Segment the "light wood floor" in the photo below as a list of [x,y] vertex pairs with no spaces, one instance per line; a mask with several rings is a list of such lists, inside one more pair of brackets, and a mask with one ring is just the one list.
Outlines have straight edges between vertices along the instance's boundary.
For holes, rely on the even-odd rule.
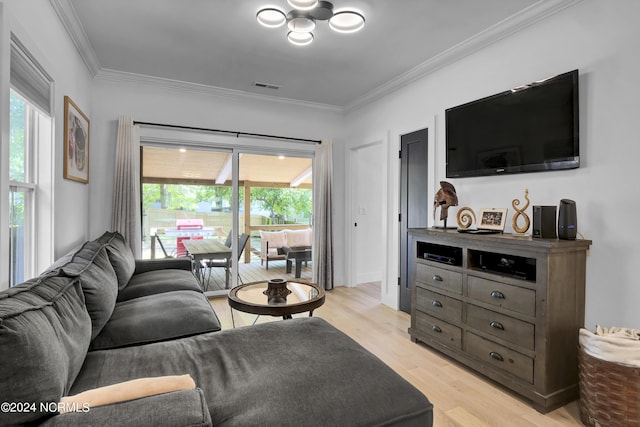
[[[327,293],[325,304],[314,312],[314,316],[321,317],[354,339],[377,356],[427,396],[434,405],[434,426],[439,427],[454,426],[458,427],[569,426],[581,426],[576,401],[544,416],[504,389],[482,378],[453,361],[421,344],[412,343],[407,332],[410,322],[410,316],[381,304],[379,283],[361,285],[355,288],[339,287]],[[225,296],[209,299],[221,321],[224,330],[232,327],[230,309]],[[252,324],[257,316],[233,311],[236,327]],[[256,322],[283,321],[272,317],[262,316]]]

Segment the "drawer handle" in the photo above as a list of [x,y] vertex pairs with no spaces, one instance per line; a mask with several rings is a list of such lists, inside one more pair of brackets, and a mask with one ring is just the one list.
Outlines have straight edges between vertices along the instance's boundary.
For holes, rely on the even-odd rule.
[[439,333],[441,333],[442,332],[441,328],[436,325],[433,325],[432,327],[432,331]]
[[491,297],[498,299],[505,299],[505,295],[502,292],[494,290],[490,294]]
[[505,328],[504,327],[500,322],[495,321],[491,321],[490,324],[490,325],[492,328],[504,331]]
[[440,275],[434,274],[432,277],[433,282],[434,281],[441,282],[443,281],[443,279]]
[[502,362],[505,360],[503,358],[499,353],[495,352],[490,352],[489,354],[492,359]]
[[443,306],[441,302],[436,300],[435,300],[431,302],[434,307],[442,308]]

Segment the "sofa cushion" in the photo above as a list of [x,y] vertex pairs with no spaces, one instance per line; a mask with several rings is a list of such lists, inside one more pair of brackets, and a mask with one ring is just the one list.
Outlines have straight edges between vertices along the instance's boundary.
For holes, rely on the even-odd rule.
[[214,425],[262,425],[295,426],[340,425],[380,426],[403,425],[432,426],[432,405],[424,395],[376,357],[343,333],[317,317],[257,324],[258,325],[112,351],[90,352],[73,388],[74,393],[112,383],[140,377],[189,373],[204,392]]
[[164,270],[155,270],[133,275],[126,288],[119,291],[117,299],[118,302],[129,300],[135,298],[151,295],[180,290],[186,290],[195,291],[201,293],[202,291],[197,280],[191,271],[170,269]]
[[135,270],[136,262],[133,252],[121,234],[117,232],[105,232],[100,238],[96,239],[97,242],[102,243],[106,246],[108,256],[117,277],[119,289],[123,289],[127,285]]
[[105,326],[99,335],[92,341],[90,349],[92,351],[132,346],[173,339],[220,330],[220,323],[211,305],[202,293],[185,290],[140,297],[117,303],[110,320]]
[[85,297],[85,301],[92,323],[92,339],[96,336],[109,319],[115,305],[118,289],[116,274],[110,262],[104,245],[96,241],[91,241],[85,243],[71,255],[67,255],[52,265],[49,270],[68,277],[79,277]]
[[84,304],[84,295],[79,279],[52,275],[36,278],[0,293],[0,395],[3,402],[27,402],[35,404],[35,411],[8,413],[0,412],[0,425],[17,424],[33,421],[50,414],[41,412],[40,403],[58,402],[62,396],[68,393],[84,361],[91,337],[91,320]]
[[280,248],[286,245],[286,240],[284,231],[273,231],[275,232],[263,231],[261,229],[260,233],[261,239],[269,242],[269,248]]
[[286,230],[286,246],[291,247],[297,247],[310,246],[312,245],[311,236],[311,229],[304,229],[302,230]]

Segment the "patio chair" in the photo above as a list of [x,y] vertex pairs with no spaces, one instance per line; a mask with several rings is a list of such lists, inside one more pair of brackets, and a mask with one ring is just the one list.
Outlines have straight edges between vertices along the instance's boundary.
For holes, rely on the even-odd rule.
[[[208,269],[209,273],[206,282],[208,285],[211,274],[211,268],[225,268],[225,288],[229,289],[229,281],[232,264],[231,258],[218,258],[220,259],[202,260],[201,264],[204,269]],[[239,237],[238,248],[238,263],[242,253],[247,245],[249,238],[249,234],[244,233]],[[230,243],[225,242],[225,245],[231,246],[231,232],[226,240]],[[244,283],[240,275],[238,270],[238,277],[241,283]]]
[[176,252],[175,248],[171,253],[168,253],[159,236],[156,232],[155,234],[155,238],[158,243],[164,254],[165,258],[171,258],[175,257],[176,253]]

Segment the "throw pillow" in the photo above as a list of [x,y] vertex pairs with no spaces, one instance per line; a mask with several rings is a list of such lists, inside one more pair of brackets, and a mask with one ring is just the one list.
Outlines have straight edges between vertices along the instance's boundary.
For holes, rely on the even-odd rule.
[[285,233],[281,231],[270,232],[266,231],[260,231],[261,239],[265,240],[269,242],[269,248],[280,248],[286,245]]
[[135,270],[135,257],[130,247],[120,233],[116,232],[105,232],[101,237],[96,240],[97,242],[104,243],[106,247],[108,256],[117,277],[118,285],[118,289],[121,290],[126,286],[133,275]]
[[48,404],[57,402],[71,388],[84,362],[91,335],[91,321],[85,305],[80,279],[49,275],[36,278],[0,293],[0,368],[0,396],[2,401],[28,403],[34,405],[26,412],[0,412],[0,425],[13,425],[30,423],[51,415]]
[[302,230],[286,230],[286,238],[287,246],[291,247],[312,246],[311,237],[311,229],[304,229]]
[[61,398],[60,412],[65,412],[65,408],[82,408],[88,406],[89,408],[132,400],[175,391],[194,389],[195,383],[192,377],[188,374],[180,375],[143,378],[137,379],[89,390],[80,393],[72,396],[66,396]]

